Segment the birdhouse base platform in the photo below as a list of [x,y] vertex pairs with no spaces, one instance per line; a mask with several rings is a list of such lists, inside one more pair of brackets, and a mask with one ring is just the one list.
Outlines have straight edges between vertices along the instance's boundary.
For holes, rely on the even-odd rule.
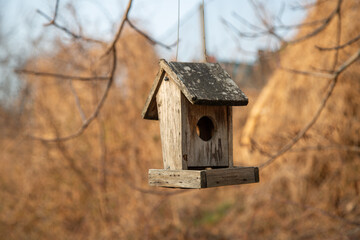
[[155,169],[149,169],[149,185],[154,186],[164,187],[179,188],[185,188],[194,189],[216,187],[230,185],[253,183],[259,182],[259,169],[256,167],[235,167],[231,168],[208,169],[204,170],[177,170]]

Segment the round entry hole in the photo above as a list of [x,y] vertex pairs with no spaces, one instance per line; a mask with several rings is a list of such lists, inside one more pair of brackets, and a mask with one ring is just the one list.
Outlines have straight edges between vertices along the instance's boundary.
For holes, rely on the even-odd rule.
[[214,133],[214,125],[212,121],[209,117],[205,116],[200,118],[197,124],[196,129],[197,134],[201,139],[205,141],[209,141],[212,137]]

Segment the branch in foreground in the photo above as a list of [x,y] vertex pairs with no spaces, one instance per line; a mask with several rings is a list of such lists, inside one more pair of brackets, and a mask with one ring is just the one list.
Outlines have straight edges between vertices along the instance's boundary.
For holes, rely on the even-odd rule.
[[127,18],[126,20],[130,26],[132,28],[137,32],[144,37],[153,45],[158,45],[165,48],[169,50],[176,45],[176,42],[170,45],[167,45],[154,39],[141,30],[139,29]]
[[[116,47],[115,45],[121,34],[128,16],[129,12],[131,8],[132,0],[130,0],[122,20],[119,28],[113,41],[108,49],[104,54],[113,53],[113,63],[111,71],[107,85],[103,95],[98,104],[96,108],[90,117],[84,121],[81,127],[74,133],[67,136],[61,137],[51,138],[47,139],[35,136],[28,136],[33,139],[46,142],[53,142],[66,141],[75,138],[79,136],[84,132],[94,119],[96,119],[102,108],[107,97],[113,82],[116,70],[117,64]],[[74,34],[70,32],[65,28],[62,29],[70,35]],[[47,15],[38,10],[43,16],[48,17]],[[76,38],[77,34],[73,36]],[[80,38],[80,36],[77,37]]]
[[333,47],[328,47],[330,48],[315,46],[316,48],[322,51],[326,51],[335,50],[341,49],[354,43],[359,40],[360,40],[360,35],[358,35],[358,36],[341,45]]
[[303,10],[311,8],[319,5],[328,1],[330,0],[319,0],[315,1],[316,2],[300,5],[300,3],[297,4],[299,5],[295,5],[289,7],[294,10],[299,10],[297,9]]
[[46,26],[53,25],[55,22],[57,16],[59,4],[59,0],[56,0],[54,15],[52,19],[49,23],[43,25]]
[[317,28],[313,31],[309,33],[304,36],[298,38],[287,42],[288,44],[292,44],[300,42],[315,36],[319,33],[323,31],[329,24],[331,21],[340,11],[342,3],[343,0],[338,0],[337,7],[333,10],[335,11],[331,12],[329,16],[325,19],[324,20],[323,24]]
[[74,138],[80,136],[91,123],[98,115],[103,106],[105,101],[107,97],[113,82],[117,64],[116,51],[115,45],[112,50],[113,54],[113,65],[111,71],[110,77],[103,95],[98,104],[96,108],[92,114],[82,125],[76,132],[70,135],[63,137],[51,138],[47,139],[35,136],[28,136],[34,140],[38,140],[46,142],[53,142],[66,141]]
[[330,145],[326,146],[318,145],[316,146],[307,146],[299,148],[293,149],[290,151],[294,152],[313,151],[318,151],[333,150],[331,149],[337,150],[341,150],[353,152],[360,152],[360,148],[359,146],[339,145]]
[[101,76],[85,77],[77,76],[65,75],[56,73],[40,72],[24,69],[16,69],[14,73],[31,75],[45,77],[53,77],[63,79],[67,79],[83,81],[100,80],[109,80],[110,78],[111,77]]
[[[272,25],[260,14],[258,9],[259,7],[253,0],[251,2],[256,10],[255,12],[258,17],[266,29],[262,31],[261,28],[254,25],[248,22],[244,22],[242,18],[237,18],[247,26],[252,28],[252,29],[256,28],[260,29],[259,31],[252,33],[246,32],[242,32],[237,28],[228,22],[226,20],[222,19],[223,24],[230,28],[237,33],[240,37],[251,38],[257,38],[262,37],[266,35],[272,35],[282,43],[284,48],[286,45],[295,44],[303,41],[315,36],[324,30],[328,26],[331,21],[339,12],[341,8],[342,0],[338,0],[337,6],[327,17],[323,19],[310,22],[306,22],[301,24],[289,25]],[[277,29],[290,30],[296,28],[306,27],[307,26],[318,25],[322,24],[316,28],[312,31],[305,35],[293,40],[288,41],[286,40],[278,34],[276,32]]]
[[259,165],[259,168],[263,168],[269,165],[273,162],[278,158],[291,149],[305,134],[315,123],[319,117],[322,112],[336,85],[339,75],[343,72],[357,60],[360,58],[360,48],[358,51],[347,60],[337,69],[333,75],[333,79],[331,81],[327,92],[320,105],[320,106],[314,116],[296,136],[292,139],[274,155],[269,158],[268,160],[263,163]]
[[104,45],[105,43],[99,40],[94,39],[85,37],[74,33],[67,28],[58,24],[55,20],[53,22],[53,19],[40,10],[39,9],[35,11],[45,18],[50,21],[51,24],[48,25],[52,25],[61,30],[70,36],[75,39],[80,39],[85,41],[98,43]]
[[104,54],[104,56],[110,53],[111,51],[115,46],[115,45],[119,38],[122,32],[126,21],[127,21],[128,17],[128,15],[130,11],[132,4],[132,0],[129,0],[127,7],[121,22],[117,32],[113,40],[107,49]]
[[81,106],[80,101],[80,100],[73,85],[71,79],[69,82],[70,89],[73,95],[75,100],[75,104],[78,110],[83,123],[87,122],[86,121],[86,116]]
[[230,29],[240,36],[240,37],[252,39],[253,38],[257,38],[265,36],[268,32],[268,31],[263,30],[265,31],[251,32],[243,32],[239,31],[236,27],[225,19],[223,18],[221,18],[221,22],[225,25],[224,26]]
[[291,69],[283,67],[280,66],[279,69],[289,72],[293,73],[298,74],[309,76],[312,76],[322,78],[333,79],[334,75],[332,74],[323,73],[319,72],[312,72],[304,71],[293,69]]

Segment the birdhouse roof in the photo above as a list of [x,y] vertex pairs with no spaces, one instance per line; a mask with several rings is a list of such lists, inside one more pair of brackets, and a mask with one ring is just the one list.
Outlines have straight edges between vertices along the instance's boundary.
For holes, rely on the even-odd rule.
[[156,94],[165,76],[165,73],[175,82],[181,91],[191,104],[200,105],[234,106],[243,106],[248,104],[248,99],[231,78],[227,72],[217,63],[198,63],[176,62],[168,62],[162,59],[161,58],[159,65],[160,65],[160,69],[156,77],[151,90],[144,107],[142,114],[143,118],[156,120],[158,119],[158,115],[156,103]]

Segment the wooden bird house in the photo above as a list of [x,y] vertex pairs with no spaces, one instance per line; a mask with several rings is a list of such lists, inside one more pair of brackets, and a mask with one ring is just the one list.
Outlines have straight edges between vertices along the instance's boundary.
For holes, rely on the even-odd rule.
[[142,113],[143,119],[160,120],[160,129],[164,169],[149,169],[149,184],[155,186],[187,188],[202,188],[238,184],[258,182],[259,178],[258,167],[233,167],[232,118],[232,106],[245,106],[248,102],[247,98],[230,77],[217,63],[192,63],[168,62],[160,59],[160,69],[156,77]]

